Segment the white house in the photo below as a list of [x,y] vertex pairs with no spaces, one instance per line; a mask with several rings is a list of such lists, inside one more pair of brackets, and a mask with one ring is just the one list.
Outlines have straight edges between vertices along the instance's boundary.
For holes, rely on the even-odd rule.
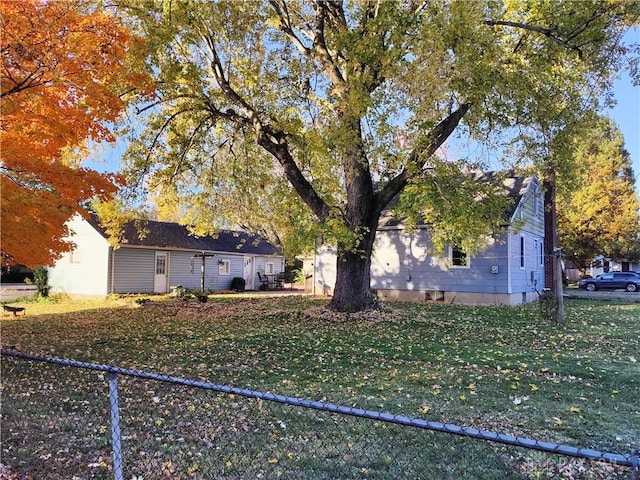
[[[504,193],[513,199],[513,207],[508,213],[504,234],[490,241],[487,248],[472,257],[453,247],[448,247],[446,258],[439,257],[433,251],[428,225],[423,225],[409,233],[401,222],[383,218],[377,232],[371,264],[371,286],[383,300],[440,301],[448,303],[505,305],[514,305],[537,300],[538,294],[544,287],[544,197],[540,183],[535,177],[523,178],[512,175],[503,182]],[[331,294],[336,279],[336,254],[334,248],[325,245],[311,258],[313,275],[313,292],[319,294]]]
[[204,271],[204,290],[229,290],[234,277],[242,277],[245,281],[245,289],[252,290],[259,287],[258,274],[277,274],[284,271],[284,258],[279,250],[260,237],[241,232],[221,231],[215,236],[193,236],[185,226],[174,223],[142,220],[130,222],[124,228],[123,241],[114,247],[108,242],[106,233],[94,216],[87,219],[77,215],[70,221],[71,239],[77,247],[59,259],[49,272],[49,281],[52,293],[61,292],[77,295],[100,295],[132,293],[166,293],[173,286],[180,285],[186,288],[200,288]]

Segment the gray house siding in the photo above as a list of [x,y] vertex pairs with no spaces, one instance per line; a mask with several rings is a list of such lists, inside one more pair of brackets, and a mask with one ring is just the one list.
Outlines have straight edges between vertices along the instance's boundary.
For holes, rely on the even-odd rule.
[[[478,255],[470,258],[469,267],[451,266],[449,258],[441,258],[434,254],[427,229],[423,229],[408,233],[403,230],[384,230],[378,232],[372,260],[372,288],[377,289],[436,290],[453,290],[489,293],[507,293],[507,272],[506,245],[494,243]],[[491,273],[493,265],[498,267],[498,274]]]
[[[531,301],[537,298],[537,291],[541,291],[544,286],[544,278],[543,257],[540,253],[544,243],[544,206],[542,201],[543,193],[540,185],[537,179],[533,178],[526,189],[512,218],[512,234],[509,239],[510,252],[509,261],[511,272],[511,293],[522,293],[524,301]],[[524,259],[521,258],[521,239],[524,239]],[[513,231],[518,227],[519,231]]]
[[[214,274],[212,279],[215,283],[212,289],[217,290],[229,290],[234,277],[243,277],[243,256],[226,256],[220,253],[220,257],[214,259]],[[227,275],[220,275],[218,261],[230,261],[230,273]]]
[[114,257],[114,273],[113,277],[114,283],[114,293],[122,294],[131,293],[153,293],[154,289],[155,261],[155,250],[125,247],[122,247],[115,250]]
[[263,274],[267,273],[267,263],[272,263],[273,265],[274,273],[279,273],[284,271],[284,259],[281,257],[269,257],[264,256],[260,257],[256,257],[255,261],[256,277],[256,281],[258,281],[257,272]]
[[[200,288],[200,282],[201,260],[198,258],[193,259],[193,265],[192,262],[193,252],[181,252],[175,251],[170,253],[169,258],[169,286],[175,286],[180,285],[186,288]],[[205,268],[205,274],[207,271],[207,267],[210,268],[207,264]]]
[[[116,251],[115,272],[115,293],[152,293],[154,289],[155,261],[155,252],[169,252],[169,286],[181,285],[185,288],[196,289],[201,288],[201,277],[202,259],[193,255],[199,252],[179,251],[174,251],[163,249],[132,248],[122,247]],[[205,290],[229,290],[233,277],[243,277],[243,257],[220,254],[216,254],[212,257],[205,257]],[[219,261],[230,261],[230,271],[228,275],[220,274]]]
[[378,231],[371,267],[372,274],[371,285],[383,298],[394,299],[407,298],[433,300],[441,300],[450,295],[452,302],[457,298],[469,298],[469,294],[474,294],[490,303],[497,303],[495,295],[509,295],[509,273],[508,246],[504,239],[497,241],[489,241],[488,247],[469,259],[469,267],[452,266],[450,255],[441,258],[434,253],[427,228],[408,233],[402,229]]
[[[193,256],[200,252],[176,251],[161,249],[154,250],[143,248],[133,248],[123,247],[116,250],[115,259],[115,293],[152,293],[154,289],[155,259],[155,251],[169,252],[169,286],[181,285],[185,288],[196,289],[201,288],[201,276],[202,258]],[[244,256],[217,253],[212,257],[205,257],[205,290],[217,291],[230,289],[233,278],[244,276]],[[258,267],[257,271],[264,272],[266,262],[272,262],[277,273],[283,270],[284,262],[282,258],[256,257],[255,262]],[[220,268],[219,261],[229,261],[230,274],[220,274]],[[259,285],[256,273],[255,285]]]

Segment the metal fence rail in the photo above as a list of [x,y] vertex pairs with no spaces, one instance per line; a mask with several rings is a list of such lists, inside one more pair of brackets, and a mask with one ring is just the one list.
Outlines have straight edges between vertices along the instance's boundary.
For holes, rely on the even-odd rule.
[[[426,431],[444,433],[468,439],[475,439],[502,445],[591,461],[616,467],[617,474],[626,471],[633,480],[640,480],[640,458],[635,450],[626,455],[605,452],[478,429],[371,410],[357,408],[320,401],[316,401],[201,381],[174,376],[123,368],[111,365],[102,365],[59,358],[27,354],[13,350],[1,349],[0,356],[106,373],[109,387],[109,409],[112,463],[110,467],[113,477],[117,480],[123,479],[127,460],[123,453],[121,427],[122,408],[120,404],[118,381],[119,376],[188,387],[232,397],[237,396],[243,398],[256,400],[261,411],[263,402],[274,405],[279,404],[298,411],[314,411],[372,421],[379,425],[387,424],[404,428],[412,426],[414,431]],[[283,471],[276,468],[277,459],[268,458],[265,462],[275,467],[270,473],[251,471],[255,477],[281,477]],[[371,478],[366,475],[367,468],[361,467],[360,473],[348,478]],[[186,477],[205,478],[197,475],[198,467],[191,466],[191,473]],[[238,474],[236,478],[250,478],[245,471],[244,474]],[[295,449],[289,448],[287,455],[292,456]],[[360,442],[368,435],[364,434],[359,438]],[[136,475],[132,478],[148,478]],[[414,478],[429,478],[418,475]],[[341,458],[351,457],[340,454]],[[286,415],[293,415],[288,410]],[[379,454],[371,454],[372,458]],[[166,468],[163,463],[160,468]]]

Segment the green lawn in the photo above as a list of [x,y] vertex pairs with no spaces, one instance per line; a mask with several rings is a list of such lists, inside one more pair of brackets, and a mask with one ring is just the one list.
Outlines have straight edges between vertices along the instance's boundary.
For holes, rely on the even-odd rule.
[[[2,343],[26,352],[164,373],[178,376],[451,423],[622,454],[640,447],[640,304],[568,300],[566,324],[557,326],[540,321],[535,307],[467,307],[437,304],[396,303],[377,313],[341,315],[326,311],[326,300],[301,297],[247,298],[212,296],[207,304],[160,298],[141,308],[132,302],[90,303],[80,310],[76,303],[28,305],[27,317],[2,317]],[[290,478],[303,472],[316,472],[310,478],[448,478],[443,472],[451,468],[450,478],[478,478],[478,472],[496,471],[496,478],[549,478],[569,472],[576,478],[628,478],[629,472],[556,458],[551,466],[548,456],[451,437],[311,413],[249,400],[126,378],[120,379],[125,465],[140,478]],[[106,379],[99,374],[2,358],[2,463],[21,473],[46,471],[57,479],[84,465],[88,472],[78,478],[109,478],[110,464]],[[422,441],[431,442],[410,460],[413,475],[399,459]],[[243,433],[269,431],[268,439],[251,438],[251,450],[240,441]],[[248,456],[255,459],[267,473],[238,465]],[[332,455],[352,470],[331,471]],[[307,458],[301,452],[317,452]]]

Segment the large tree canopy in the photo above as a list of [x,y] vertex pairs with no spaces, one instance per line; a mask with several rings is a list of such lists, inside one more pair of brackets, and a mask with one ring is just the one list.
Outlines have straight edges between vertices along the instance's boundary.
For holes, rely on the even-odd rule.
[[609,119],[600,119],[573,141],[576,145],[575,157],[581,168],[569,178],[560,176],[558,180],[559,188],[558,215],[560,244],[568,258],[575,266],[584,271],[598,255],[616,259],[636,259],[640,254],[640,201],[634,189],[634,177],[629,154],[625,150],[621,133]]
[[135,73],[125,61],[125,56],[134,39],[114,18],[81,0],[60,2],[52,1],[24,0],[0,2],[0,17],[2,33],[0,82],[2,102],[2,117],[0,121],[1,160],[0,175],[2,241],[2,263],[20,263],[30,266],[50,264],[74,245],[63,238],[69,233],[64,223],[75,213],[83,211],[81,204],[95,196],[108,197],[117,191],[120,180],[117,175],[104,175],[82,167],[70,150],[83,146],[87,139],[98,142],[115,140],[106,124],[116,121],[126,105],[121,95],[133,87],[142,87],[149,78]]
[[[331,305],[339,310],[359,310],[373,303],[369,285],[370,257],[380,214],[408,184],[433,186],[434,172],[451,170],[440,168],[436,151],[457,130],[475,138],[496,140],[503,133],[533,141],[544,141],[534,133],[546,114],[556,123],[559,98],[565,111],[589,108],[608,87],[625,51],[619,42],[624,30],[638,19],[638,2],[583,1],[575,2],[546,0],[533,2],[457,1],[304,1],[290,0],[220,1],[216,2],[133,0],[120,3],[147,37],[148,57],[157,76],[160,92],[157,102],[140,110],[146,115],[146,127],[126,158],[132,186],[146,189],[158,198],[181,202],[185,222],[196,225],[196,230],[219,226],[219,218],[255,227],[266,217],[276,217],[282,240],[295,237],[315,220],[315,234],[320,233],[338,245],[337,278]],[[483,232],[459,215],[460,229],[447,228],[448,240],[462,243],[489,231],[497,220],[488,218]]]

